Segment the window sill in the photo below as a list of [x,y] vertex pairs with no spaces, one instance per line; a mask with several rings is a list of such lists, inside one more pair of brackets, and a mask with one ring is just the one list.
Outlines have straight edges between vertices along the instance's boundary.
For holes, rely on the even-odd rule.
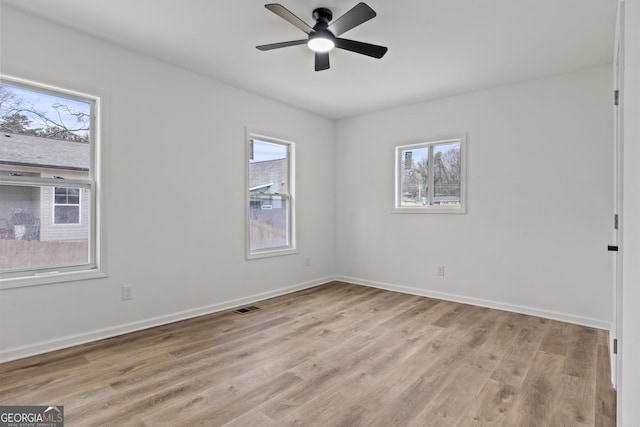
[[398,214],[466,214],[466,207],[459,207],[455,208],[451,207],[404,207],[400,208],[394,208],[391,213]]
[[298,249],[292,248],[285,248],[287,249],[273,250],[266,250],[263,252],[258,252],[247,254],[246,260],[258,259],[295,254],[299,253]]
[[48,285],[58,283],[83,280],[88,280],[107,277],[107,274],[103,270],[93,269],[89,270],[62,272],[55,272],[40,274],[34,274],[29,276],[13,277],[4,279],[0,279],[0,290],[20,288],[34,286]]

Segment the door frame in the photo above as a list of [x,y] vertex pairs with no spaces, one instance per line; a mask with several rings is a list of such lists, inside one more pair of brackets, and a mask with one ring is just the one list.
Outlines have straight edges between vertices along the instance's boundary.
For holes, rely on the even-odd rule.
[[624,21],[625,1],[619,1],[618,5],[614,51],[613,76],[613,88],[615,92],[616,100],[614,104],[614,157],[613,208],[617,221],[612,233],[613,245],[618,247],[619,251],[613,252],[613,306],[612,327],[610,333],[610,344],[611,378],[614,388],[618,389],[621,382],[621,343],[618,338],[622,336],[622,275],[623,269],[621,252],[622,248],[622,237],[623,219],[621,215],[622,211],[623,195],[623,104],[622,99],[624,95],[623,87],[624,79],[623,73],[624,69]]

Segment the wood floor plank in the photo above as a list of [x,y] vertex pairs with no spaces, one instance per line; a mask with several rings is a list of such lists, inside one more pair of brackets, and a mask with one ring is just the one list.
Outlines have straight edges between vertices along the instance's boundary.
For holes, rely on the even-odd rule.
[[534,358],[519,392],[517,393],[515,401],[504,420],[503,426],[510,427],[515,425],[535,427],[548,425],[553,411],[553,406],[560,393],[559,379],[564,359],[562,355],[555,354],[538,351]]
[[553,405],[553,411],[549,421],[549,425],[554,426],[591,426],[595,425],[595,413],[592,407],[589,403],[595,401],[595,380],[592,385],[585,379],[580,377],[563,374],[561,374],[557,381],[557,387],[560,389],[558,398]]
[[[475,352],[474,345],[477,341],[477,336],[471,331],[456,327],[445,329],[441,328],[434,340],[426,342],[420,350],[413,353],[409,358],[402,361],[401,366],[382,377],[372,377],[373,385],[368,388],[372,389],[355,404],[370,409],[370,414],[364,417],[361,425],[408,425],[415,422],[419,424],[424,420],[416,420],[431,400],[435,399],[448,384],[452,373],[461,368],[472,364],[471,357]],[[467,309],[458,311],[459,319],[449,321],[450,326],[466,323],[478,313],[491,314],[486,310],[475,311]],[[397,411],[389,411],[382,414],[376,412],[376,408],[383,407],[399,408]],[[487,376],[491,373],[486,371]]]
[[259,410],[254,409],[247,412],[239,417],[234,419],[227,423],[223,424],[223,427],[244,427],[251,426],[268,427],[275,426],[275,422]]
[[606,331],[599,330],[597,333],[597,346],[596,373],[596,386],[595,423],[596,426],[612,426],[616,424],[616,393],[612,386],[610,375],[610,362],[608,344],[608,335]]
[[537,323],[531,326],[528,325],[519,330],[518,335],[516,339],[506,355],[502,358],[501,363],[494,371],[491,378],[497,381],[515,386],[519,388],[522,384],[526,376],[539,347],[548,323]]
[[481,346],[491,337],[495,337],[494,332],[500,329],[501,323],[497,320],[504,318],[503,312],[490,311],[484,320],[474,327],[463,341],[461,345],[466,345],[471,351],[465,361],[459,369],[452,370],[450,377],[443,382],[444,388],[425,407],[417,419],[422,425],[447,426],[455,426],[463,418],[465,411],[460,409],[470,407],[479,397],[485,385],[498,364],[499,360],[495,353],[487,351]]
[[0,365],[0,404],[64,405],[68,426],[171,426],[182,425],[215,427],[348,426],[539,426],[550,425],[615,427],[615,391],[611,388],[607,332],[535,317],[333,281],[325,285],[254,303],[260,309],[240,316],[229,310]]
[[[341,377],[327,385],[332,387],[321,387],[316,390],[312,389],[316,383],[312,382],[306,387],[311,387],[312,394],[305,396],[307,400],[306,404],[299,404],[294,407],[277,407],[277,402],[269,406],[279,411],[268,408],[264,410],[276,420],[303,418],[307,412],[309,405],[313,406],[319,401],[326,400],[339,389],[351,397],[343,404],[332,409],[334,420],[346,420],[351,419],[354,411],[359,411],[371,404],[372,400],[387,395],[386,385],[403,383],[413,376],[415,363],[422,358],[424,353],[430,346],[431,341],[435,339],[440,329],[432,326],[434,333],[414,338],[406,338],[403,345],[381,347],[377,345],[373,345],[355,353],[353,358],[348,359],[345,364],[341,362],[338,366],[343,369]],[[393,331],[388,331],[386,336],[377,336],[383,343],[393,338]],[[296,409],[290,417],[281,409]],[[402,366],[402,371],[397,367]],[[365,418],[362,423],[367,422]],[[317,404],[321,407],[322,403]]]
[[569,348],[561,371],[562,373],[559,382],[561,389],[558,399],[555,403],[553,413],[550,420],[550,425],[558,425],[590,426],[595,424],[595,414],[592,407],[588,402],[595,401],[596,396],[597,348],[597,330],[590,328],[582,327],[575,325],[566,325],[569,332]]
[[488,379],[485,383],[477,398],[471,403],[458,424],[459,427],[467,426],[471,427],[480,426],[498,426],[503,424],[505,416],[511,407],[514,401],[519,389],[511,385]]
[[570,324],[557,321],[550,321],[545,334],[540,344],[539,351],[564,356],[568,351],[570,344],[570,339],[571,325]]

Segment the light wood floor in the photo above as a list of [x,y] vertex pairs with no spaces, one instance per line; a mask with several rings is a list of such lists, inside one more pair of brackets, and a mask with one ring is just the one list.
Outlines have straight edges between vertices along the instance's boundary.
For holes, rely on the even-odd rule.
[[610,385],[606,332],[551,320],[336,282],[255,304],[260,310],[241,315],[227,311],[0,365],[0,405],[64,405],[66,426],[382,426],[615,426],[615,394]]

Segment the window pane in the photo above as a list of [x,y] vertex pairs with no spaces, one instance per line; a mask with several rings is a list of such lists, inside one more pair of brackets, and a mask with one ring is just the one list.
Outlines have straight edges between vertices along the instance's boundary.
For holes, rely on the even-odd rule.
[[292,143],[274,141],[269,139],[267,141],[251,138],[249,142],[248,167],[248,199],[249,204],[248,233],[248,258],[253,255],[262,256],[269,255],[270,250],[280,253],[287,249],[292,249],[294,242],[292,227],[292,206],[290,193],[292,189],[290,165],[292,161],[291,154],[293,147]]
[[62,188],[56,188],[55,193],[55,199],[54,199],[56,204],[67,204],[67,198],[66,189]]
[[411,148],[405,149],[400,152],[401,166],[401,195],[400,206],[406,207],[415,206],[422,206],[427,203],[428,189],[428,147],[422,147],[420,148]]
[[[0,273],[27,270],[87,265],[90,261],[89,252],[89,228],[86,223],[80,224],[80,208],[76,206],[54,206],[52,199],[54,195],[54,187],[0,185]],[[54,225],[58,220],[79,225],[71,227],[60,227]]]
[[288,209],[288,199],[285,197],[252,195],[250,198],[250,216],[249,220],[250,230],[250,251],[266,249],[280,248],[289,246],[288,224],[289,220]]
[[79,206],[55,206],[54,211],[54,220],[55,224],[79,224]]
[[45,91],[33,90],[5,83],[0,83],[0,96],[3,102],[0,112],[0,130],[5,133],[29,135],[49,139],[53,141],[68,141],[88,143],[90,136],[90,102],[74,99],[58,94],[54,95]]
[[461,162],[460,143],[435,145],[434,147],[433,162],[434,172],[434,190],[433,205],[460,205],[461,179]]
[[272,143],[258,140],[251,141],[252,148],[249,161],[249,188],[251,193],[276,194],[289,194],[289,169],[287,154],[287,145]]
[[75,188],[67,188],[68,196],[67,200],[67,204],[76,205],[80,203],[80,196],[79,189]]

